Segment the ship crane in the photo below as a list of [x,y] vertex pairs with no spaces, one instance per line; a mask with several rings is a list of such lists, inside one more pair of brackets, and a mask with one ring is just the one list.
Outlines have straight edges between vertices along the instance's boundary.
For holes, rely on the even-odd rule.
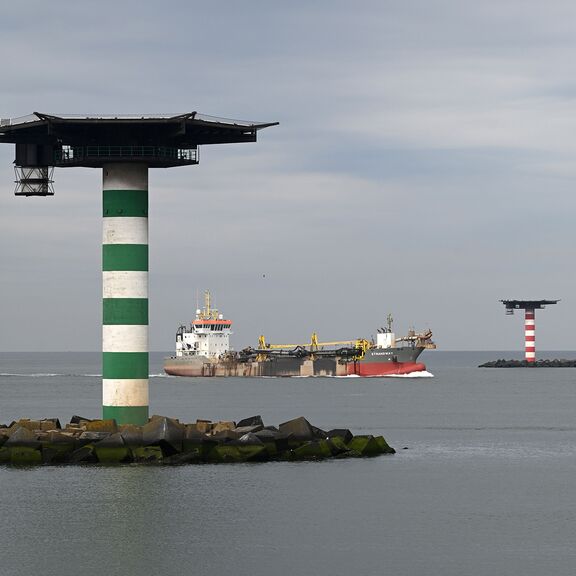
[[312,332],[310,343],[302,344],[268,344],[263,334],[259,337],[258,346],[258,351],[272,350],[291,349],[301,348],[305,349],[309,347],[310,351],[317,351],[321,348],[327,346],[349,345],[362,350],[363,354],[371,345],[369,341],[364,339],[338,341],[318,342],[317,332]]

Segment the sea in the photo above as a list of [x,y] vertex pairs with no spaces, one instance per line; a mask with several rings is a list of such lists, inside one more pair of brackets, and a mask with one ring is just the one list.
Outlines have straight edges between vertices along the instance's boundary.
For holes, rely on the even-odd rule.
[[[257,414],[273,426],[301,415],[322,429],[348,428],[355,434],[383,435],[397,453],[373,458],[307,462],[282,462],[161,467],[132,465],[94,466],[0,467],[0,575],[5,576],[40,574],[50,576],[213,575],[416,576],[512,576],[573,575],[576,571],[576,368],[479,369],[479,363],[500,358],[522,358],[519,353],[425,351],[421,357],[433,377],[399,378],[181,378],[162,375],[162,353],[151,353],[150,412],[193,422],[197,419],[237,420]],[[25,353],[0,353],[0,424],[18,419],[59,417],[63,424],[75,415],[98,419],[101,408],[100,353]],[[575,358],[576,352],[545,352],[540,357]]]

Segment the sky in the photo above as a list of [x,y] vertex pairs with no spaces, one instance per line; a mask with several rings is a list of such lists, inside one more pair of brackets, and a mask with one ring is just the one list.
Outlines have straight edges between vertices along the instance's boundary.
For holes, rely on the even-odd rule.
[[[280,123],[258,133],[258,142],[201,147],[199,166],[150,170],[150,350],[172,351],[177,327],[193,319],[197,294],[210,289],[215,307],[234,322],[233,348],[255,345],[261,333],[272,343],[307,343],[315,330],[323,341],[372,336],[391,312],[396,332],[431,329],[439,350],[522,350],[523,315],[506,316],[500,299],[561,299],[558,304],[536,313],[537,350],[576,350],[572,324],[576,319],[575,281],[576,147],[576,4],[570,1],[373,0],[359,1],[194,0],[151,3],[129,0],[43,1],[23,0],[3,6],[0,21],[0,118],[14,118],[36,111],[55,114],[199,113],[235,119]],[[14,197],[13,145],[0,145],[0,351],[75,351],[101,348],[101,170],[85,168],[56,169],[54,198]]]

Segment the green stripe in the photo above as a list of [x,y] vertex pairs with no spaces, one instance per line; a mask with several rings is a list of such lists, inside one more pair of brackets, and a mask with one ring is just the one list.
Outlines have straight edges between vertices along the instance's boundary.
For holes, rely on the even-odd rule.
[[148,299],[132,298],[103,298],[103,325],[149,325],[148,306]]
[[149,356],[148,352],[103,352],[103,379],[148,379],[149,375]]
[[102,249],[102,271],[148,271],[148,244],[103,244]]
[[131,424],[141,426],[148,422],[149,406],[103,406],[103,419],[115,419],[118,425],[127,424]]
[[127,217],[148,216],[148,190],[103,190],[103,217],[117,217],[122,216]]

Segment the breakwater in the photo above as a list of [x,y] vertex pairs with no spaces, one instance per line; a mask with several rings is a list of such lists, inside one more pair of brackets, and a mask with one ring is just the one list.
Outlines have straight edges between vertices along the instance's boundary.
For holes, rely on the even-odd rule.
[[516,368],[520,367],[533,368],[571,368],[576,367],[576,360],[556,359],[551,360],[545,359],[538,360],[534,362],[528,362],[525,360],[513,360],[497,359],[499,360],[489,362],[479,365],[479,367],[490,368]]
[[22,419],[0,427],[0,463],[18,465],[106,464],[153,464],[176,465],[200,463],[260,462],[274,460],[320,460],[330,458],[366,457],[395,453],[382,436],[362,435],[355,436],[347,429],[322,430],[301,417],[283,423],[278,426],[266,426],[259,415],[236,422],[199,420],[189,425],[165,416],[153,416],[144,426],[118,425],[115,420],[93,420],[75,416],[63,429],[58,419],[29,420]]

